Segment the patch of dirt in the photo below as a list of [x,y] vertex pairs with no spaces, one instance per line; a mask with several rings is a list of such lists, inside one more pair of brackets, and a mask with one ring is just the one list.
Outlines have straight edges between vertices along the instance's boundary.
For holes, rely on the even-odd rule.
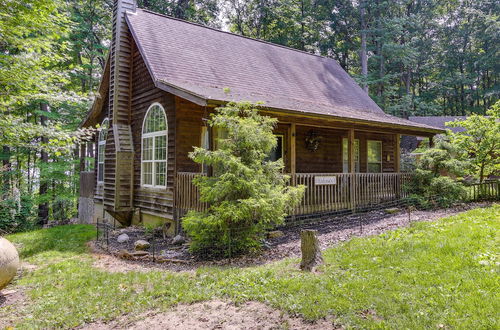
[[261,329],[335,329],[332,321],[324,319],[311,323],[297,317],[293,317],[276,309],[274,309],[262,303],[256,302],[247,302],[239,304],[216,300],[212,301],[196,303],[189,305],[181,304],[166,312],[160,313],[149,313],[141,315],[139,320],[133,320],[129,319],[125,316],[108,323],[95,323],[84,326],[83,329],[139,329],[187,329],[194,330],[217,329],[229,329],[233,330],[242,329],[254,330]]
[[20,315],[20,311],[26,308],[29,303],[29,301],[25,294],[23,290],[19,288],[13,288],[9,286],[0,291],[0,329],[12,327],[19,321]]
[[[203,266],[220,266],[243,267],[258,265],[267,263],[289,257],[300,257],[300,232],[304,229],[317,229],[321,249],[325,249],[353,237],[360,237],[377,235],[386,231],[409,226],[411,222],[426,221],[434,221],[440,218],[454,215],[475,208],[491,206],[491,203],[472,203],[462,204],[451,208],[422,211],[412,211],[410,217],[405,209],[395,214],[388,214],[382,210],[365,213],[332,217],[323,217],[320,221],[316,220],[293,227],[281,228],[284,236],[266,240],[266,248],[260,255],[248,255],[230,259],[206,261],[196,259],[189,255],[186,245],[173,247],[178,257],[171,262],[160,263],[149,260],[125,260],[117,257],[120,245],[115,239],[120,233],[132,231],[134,235],[127,244],[133,246],[134,239],[141,239],[140,230],[136,228],[119,230],[109,237],[110,245],[107,249],[91,241],[90,246],[96,260],[94,264],[97,268],[112,272],[163,270],[182,271],[191,271]],[[175,253],[168,249],[172,247],[168,241],[158,245],[169,253]],[[133,251],[133,247],[129,247],[129,251]]]

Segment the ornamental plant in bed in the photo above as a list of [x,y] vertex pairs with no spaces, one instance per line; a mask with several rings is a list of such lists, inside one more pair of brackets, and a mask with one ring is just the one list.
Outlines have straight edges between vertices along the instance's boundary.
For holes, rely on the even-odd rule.
[[224,107],[217,108],[208,123],[217,134],[215,151],[196,147],[189,157],[196,162],[211,167],[213,173],[209,176],[198,176],[193,183],[200,189],[201,201],[208,203],[209,207],[205,212],[191,211],[183,218],[183,227],[192,240],[190,248],[193,253],[221,257],[245,253],[260,248],[265,231],[283,222],[286,215],[301,201],[305,187],[292,187],[287,184],[289,177],[283,174],[283,160],[273,161],[269,160],[269,155],[277,144],[276,138],[273,134],[273,129],[276,124],[276,119],[260,115],[255,106],[249,103],[230,103]]

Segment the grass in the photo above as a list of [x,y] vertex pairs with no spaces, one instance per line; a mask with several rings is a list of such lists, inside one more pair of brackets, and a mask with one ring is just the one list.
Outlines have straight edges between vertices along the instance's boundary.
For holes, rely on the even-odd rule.
[[[356,238],[324,251],[325,264],[316,274],[302,273],[296,267],[298,260],[290,259],[268,265],[246,268],[201,268],[193,273],[174,273],[165,271],[110,273],[92,267],[92,259],[85,247],[85,242],[94,237],[94,228],[83,225],[58,227],[8,236],[10,240],[22,244],[21,256],[24,261],[38,265],[37,269],[26,274],[16,282],[15,286],[24,287],[31,302],[26,308],[17,312],[20,316],[18,327],[72,327],[99,320],[109,320],[126,313],[137,314],[147,310],[164,310],[177,303],[186,303],[217,298],[238,302],[256,300],[310,320],[332,315],[336,324],[349,328],[437,328],[490,329],[499,328],[500,292],[499,246],[500,204],[486,209],[477,209],[431,223],[415,223],[410,227],[367,238]],[[0,314],[9,312],[8,308]]]

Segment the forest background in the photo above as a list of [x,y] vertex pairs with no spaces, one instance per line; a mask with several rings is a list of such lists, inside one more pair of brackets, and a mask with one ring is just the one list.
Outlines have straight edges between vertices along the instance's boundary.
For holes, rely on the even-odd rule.
[[[482,114],[499,99],[500,2],[493,0],[207,0],[138,0],[139,7],[194,22],[333,58],[363,87],[385,112],[401,117],[413,115],[461,115]],[[91,104],[105,64],[111,33],[112,0],[0,0],[0,149],[1,167],[0,231],[19,231],[54,220],[62,220],[76,216],[77,206],[79,162],[75,142],[92,133],[77,129]]]

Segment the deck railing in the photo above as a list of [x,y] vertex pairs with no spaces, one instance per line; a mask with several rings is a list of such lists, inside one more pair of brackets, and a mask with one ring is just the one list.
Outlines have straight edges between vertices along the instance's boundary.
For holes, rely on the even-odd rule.
[[[290,215],[299,215],[330,212],[370,207],[381,203],[406,197],[404,186],[411,179],[412,173],[298,173],[291,176],[290,184],[306,186],[305,194],[299,206]],[[176,181],[176,208],[182,211],[193,210],[201,211],[207,209],[207,204],[200,202],[198,189],[193,183],[193,178],[201,173],[179,172]]]
[[467,199],[471,201],[492,200],[498,200],[500,197],[500,182],[497,180],[493,180],[491,181],[485,181],[481,183],[474,183],[467,185],[466,184]]
[[208,207],[207,203],[200,202],[200,196],[199,189],[194,185],[193,180],[197,175],[205,175],[201,173],[185,172],[178,172],[177,176],[175,194],[175,198],[176,208],[184,212],[188,210],[192,210],[203,211]]

